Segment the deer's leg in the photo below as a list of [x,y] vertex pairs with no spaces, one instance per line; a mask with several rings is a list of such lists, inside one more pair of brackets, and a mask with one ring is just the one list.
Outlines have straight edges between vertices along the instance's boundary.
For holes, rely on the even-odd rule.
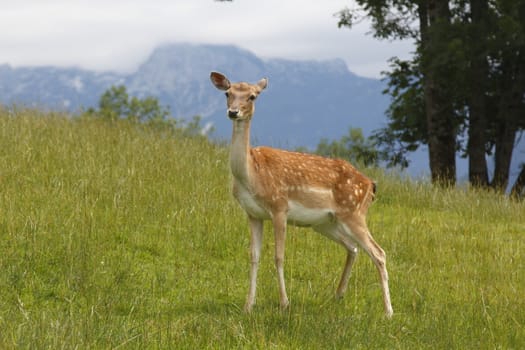
[[351,270],[357,256],[358,248],[357,250],[356,244],[342,226],[337,221],[329,224],[313,227],[314,230],[324,235],[330,239],[345,247],[347,254],[346,261],[336,293],[336,298],[342,298],[347,288],[349,279],[351,274]]
[[364,219],[360,217],[353,217],[350,219],[345,221],[345,227],[349,230],[348,234],[365,250],[372,260],[376,267],[379,273],[380,280],[383,296],[383,301],[385,313],[387,317],[391,317],[393,313],[390,296],[388,281],[388,273],[386,267],[386,255],[384,251],[374,240],[368,229],[368,228]]
[[351,272],[352,267],[356,258],[358,250],[353,244],[342,243],[347,250],[347,255],[345,264],[339,285],[336,292],[336,298],[342,298],[346,291],[348,284]]
[[275,240],[275,262],[277,273],[279,286],[280,304],[282,309],[286,308],[289,304],[289,302],[286,291],[284,275],[284,263],[285,249],[286,227],[286,212],[280,212],[278,213],[274,213],[272,220],[274,228]]
[[249,225],[251,233],[250,248],[251,267],[250,270],[250,285],[248,294],[244,309],[247,312],[251,312],[252,308],[255,303],[256,294],[257,276],[259,262],[261,249],[262,245],[263,227],[263,221],[249,217]]

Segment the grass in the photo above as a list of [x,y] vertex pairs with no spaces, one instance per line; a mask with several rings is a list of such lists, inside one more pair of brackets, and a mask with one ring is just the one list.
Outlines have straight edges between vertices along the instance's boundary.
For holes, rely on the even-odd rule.
[[95,119],[75,119],[32,111],[20,111],[13,115],[0,110],[0,308],[0,348],[64,348],[165,349],[169,348],[354,349],[520,349],[525,343],[525,205],[493,193],[470,190],[444,190],[371,170],[366,172],[378,181],[378,199],[370,209],[369,224],[375,238],[387,252],[394,314],[391,320],[384,319],[377,273],[365,253],[357,258],[346,297],[340,302],[333,297],[345,259],[344,249],[308,229],[290,228],[288,232],[285,271],[291,307],[282,313],[278,307],[277,279],[273,268],[273,234],[266,224],[256,308],[250,316],[241,312],[248,286],[248,229],[244,215],[229,193],[228,150],[199,138],[176,137],[156,129],[123,122],[110,123]]

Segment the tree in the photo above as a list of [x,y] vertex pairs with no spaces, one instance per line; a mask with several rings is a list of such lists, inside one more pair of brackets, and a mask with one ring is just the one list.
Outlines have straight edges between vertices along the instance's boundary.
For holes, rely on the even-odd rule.
[[376,142],[377,146],[381,148],[388,166],[393,166],[400,165],[407,168],[409,164],[406,155],[410,152],[416,151],[421,144],[428,144],[427,125],[424,106],[424,97],[421,78],[417,62],[411,61],[403,61],[395,58],[390,61],[390,66],[392,70],[389,74],[387,88],[384,92],[392,97],[391,103],[386,112],[388,120],[387,127],[373,131],[372,137]]
[[100,98],[99,101],[99,109],[98,114],[108,119],[114,120],[122,118],[126,118],[128,114],[128,103],[129,97],[126,90],[126,86],[120,85],[122,86],[113,86],[106,90]]
[[494,10],[498,15],[495,19],[494,38],[490,43],[491,77],[491,89],[490,100],[493,116],[490,121],[491,131],[491,141],[493,145],[495,157],[495,172],[492,186],[497,189],[503,189],[507,187],[511,159],[516,138],[519,132],[525,128],[525,35],[525,0],[519,0],[512,1],[506,0],[501,0],[496,2]]
[[380,159],[380,154],[372,140],[363,136],[362,129],[358,128],[350,128],[347,135],[342,136],[339,141],[329,141],[323,138],[317,146],[316,153],[328,157],[332,157],[345,159],[351,162],[361,164],[365,166],[378,166]]
[[486,94],[488,90],[488,76],[489,68],[487,58],[489,54],[488,49],[488,44],[486,40],[480,40],[478,39],[488,37],[489,11],[487,0],[471,0],[471,19],[467,31],[467,44],[470,51],[471,62],[467,73],[468,79],[471,83],[468,96],[467,103],[469,107],[468,142],[467,150],[469,159],[469,180],[471,184],[477,187],[486,187],[489,183],[487,164],[485,156],[487,151],[487,138],[486,131],[488,126],[487,103]]
[[89,113],[94,113],[110,120],[123,119],[140,122],[145,122],[164,121],[169,115],[169,108],[161,106],[157,98],[151,97],[147,97],[142,99],[135,97],[130,97],[124,85],[111,87],[102,94],[99,101],[99,107],[98,111],[90,110]]
[[386,92],[392,96],[392,104],[387,112],[389,120],[388,127],[375,132],[378,143],[384,147],[398,147],[387,152],[401,159],[406,152],[416,149],[420,144],[428,144],[432,181],[442,183],[453,183],[455,176],[454,158],[457,152],[469,158],[469,179],[474,186],[489,186],[486,156],[494,155],[495,169],[491,186],[501,190],[505,189],[508,181],[510,162],[516,137],[525,127],[524,109],[525,82],[525,0],[455,0],[451,1],[425,0],[356,0],[362,10],[342,10],[339,14],[339,26],[350,26],[363,18],[371,18],[374,35],[379,38],[396,39],[414,39],[417,49],[410,61],[392,60],[391,71],[386,73],[388,84]]
[[457,126],[455,119],[453,101],[450,95],[454,92],[446,88],[450,78],[451,61],[454,61],[454,55],[450,55],[450,41],[455,39],[451,29],[451,13],[449,8],[448,1],[428,0],[427,7],[419,6],[418,11],[420,23],[420,42],[419,49],[421,58],[420,62],[423,75],[423,84],[429,155],[429,159],[432,181],[448,185],[455,183],[456,175],[455,153],[456,147]]
[[[453,73],[450,61],[455,59],[455,55],[450,55],[450,41],[454,39],[455,33],[450,26],[452,14],[446,1],[428,0],[355,0],[365,12],[364,17],[355,11],[344,9],[339,14],[339,26],[346,26],[350,27],[360,18],[366,17],[372,19],[372,26],[376,37],[386,39],[414,39],[417,44],[416,58],[408,65],[416,65],[419,76],[418,82],[424,93],[416,95],[423,98],[423,106],[426,129],[424,142],[428,144],[431,175],[433,182],[444,184],[453,184],[455,180],[455,158],[457,127],[454,108],[450,95],[453,92],[446,89],[448,76]],[[418,28],[412,24],[417,21]]]
[[162,106],[157,98],[149,96],[144,98],[130,97],[124,85],[111,87],[102,94],[99,100],[99,109],[89,108],[85,115],[99,117],[113,121],[120,119],[124,119],[136,123],[147,124],[171,135],[175,135],[189,137],[206,137],[214,132],[214,128],[210,125],[201,126],[201,116],[195,116],[190,120],[170,118],[169,108]]

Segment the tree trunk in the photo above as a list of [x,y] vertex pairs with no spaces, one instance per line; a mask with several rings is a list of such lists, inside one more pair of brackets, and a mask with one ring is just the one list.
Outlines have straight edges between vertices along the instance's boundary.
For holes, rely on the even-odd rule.
[[432,73],[425,75],[425,98],[428,132],[429,159],[432,182],[446,186],[450,185],[454,185],[456,176],[455,157],[455,148],[456,142],[454,128],[450,116],[452,112],[447,108],[446,103],[442,98],[440,89],[436,87],[434,77]]
[[510,168],[513,150],[515,145],[515,138],[520,126],[522,115],[525,78],[525,62],[518,56],[516,61],[516,57],[508,58],[507,65],[503,67],[504,73],[503,89],[501,98],[499,102],[496,128],[495,153],[495,169],[492,187],[500,191],[505,191],[507,187],[510,173]]
[[525,197],[525,163],[523,164],[522,165],[521,170],[518,176],[516,181],[513,186],[511,192],[511,196],[512,196],[516,198],[521,198]]
[[486,41],[488,8],[487,0],[470,0],[471,6],[472,24],[470,28],[470,38],[469,43],[472,48],[470,51],[470,58],[471,62],[469,82],[470,87],[469,106],[468,150],[469,164],[469,180],[472,185],[476,187],[488,187],[488,173],[485,155],[486,136],[485,131],[487,127],[486,108],[486,97],[488,69]]
[[450,23],[450,12],[448,6],[448,1],[438,0],[427,0],[425,10],[423,1],[418,11],[420,17],[422,66],[422,71],[424,75],[424,81],[423,85],[424,91],[428,133],[429,160],[432,182],[441,185],[454,185],[456,178],[455,152],[456,146],[456,134],[453,119],[453,109],[446,92],[447,82],[443,80],[439,70],[441,66],[433,60],[436,54],[440,49],[439,40],[447,40],[440,36],[440,32],[436,30],[437,35],[432,35],[433,29],[437,27],[442,28]]
[[508,183],[511,162],[514,145],[515,136],[518,129],[513,125],[512,120],[504,119],[498,127],[496,138],[495,161],[495,166],[494,177],[491,186],[497,190],[502,192],[506,190]]

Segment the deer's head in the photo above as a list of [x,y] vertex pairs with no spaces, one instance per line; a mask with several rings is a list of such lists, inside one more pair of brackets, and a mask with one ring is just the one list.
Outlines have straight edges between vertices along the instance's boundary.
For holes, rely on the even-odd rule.
[[266,78],[261,79],[255,84],[251,84],[243,82],[237,83],[231,83],[223,74],[216,72],[212,72],[210,78],[213,84],[217,89],[225,91],[225,94],[227,98],[227,115],[232,120],[245,120],[250,119],[253,115],[255,108],[254,102],[259,94],[267,87],[268,81]]

